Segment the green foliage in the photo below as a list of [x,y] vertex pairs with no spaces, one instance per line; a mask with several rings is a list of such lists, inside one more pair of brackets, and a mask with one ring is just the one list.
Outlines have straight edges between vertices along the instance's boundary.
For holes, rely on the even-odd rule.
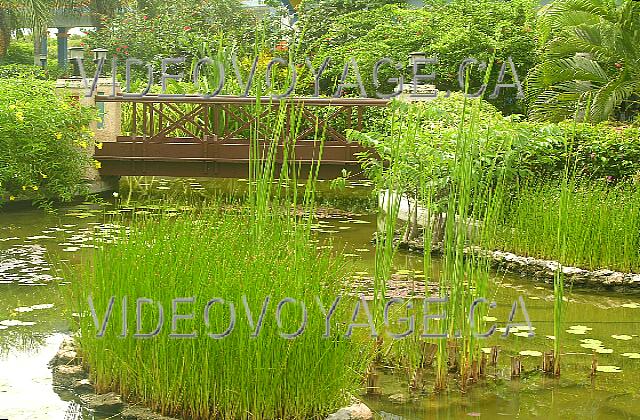
[[57,96],[51,82],[25,78],[21,79],[0,79],[0,198],[2,203],[20,197],[25,198],[42,199],[58,197],[67,200],[82,190],[80,186],[87,173],[87,169],[91,164],[90,150],[92,134],[87,128],[89,123],[95,116],[92,110],[77,105],[68,98]]
[[[617,127],[606,124],[592,125],[584,123],[573,123],[545,124],[522,122],[517,124],[521,131],[520,137],[514,148],[520,156],[517,163],[524,177],[557,177],[565,168],[566,162],[570,162],[576,176],[593,179],[603,179],[616,182],[630,180],[640,176],[640,129],[633,127]],[[571,138],[572,149],[565,149],[565,138]]]
[[[372,77],[374,64],[381,58],[388,57],[405,68],[408,64],[407,57],[410,52],[422,51],[431,57],[438,57],[439,63],[436,67],[424,70],[425,75],[435,70],[437,74],[435,83],[439,90],[461,90],[458,81],[459,66],[464,59],[471,57],[494,66],[488,89],[492,93],[502,63],[511,55],[521,82],[531,67],[535,64],[536,54],[534,3],[527,0],[508,2],[492,0],[484,0],[480,2],[454,2],[417,9],[413,9],[392,5],[350,13],[337,18],[330,26],[326,35],[312,43],[308,50],[317,68],[327,56],[334,58],[326,73],[327,90],[332,93],[346,63],[351,57],[356,59],[369,95],[374,97],[375,93]],[[502,109],[512,112],[520,109],[515,102],[516,89],[509,89],[501,92],[495,103]],[[380,81],[399,76],[398,71],[387,65],[380,70]],[[471,76],[470,91],[476,91],[482,83],[482,72],[474,71]],[[505,82],[511,82],[511,71],[507,68]],[[406,82],[410,81],[409,71],[402,69]],[[381,91],[390,92],[388,86]]]
[[11,43],[8,47],[8,50],[5,56],[0,56],[0,65],[12,64],[16,64],[33,65],[34,56],[33,55],[33,44],[29,42],[20,42],[16,41]]
[[389,4],[403,4],[407,2],[400,0],[375,0],[371,1],[363,0],[303,0],[298,8],[299,21],[299,25],[302,30],[304,35],[303,42],[307,45],[322,38],[326,34],[329,29],[328,22],[332,22],[344,15],[352,12],[374,10],[382,6]]
[[616,117],[629,119],[640,109],[638,102],[640,95],[640,3],[632,0],[558,0],[550,5],[544,12],[540,21],[543,45],[543,61],[532,70],[528,78],[528,95],[531,106],[531,118],[556,121],[571,117],[580,109],[578,118],[596,122]]
[[153,64],[156,73],[160,72],[162,58],[186,57],[188,62],[194,58],[198,59],[208,55],[213,56],[209,52],[220,45],[237,50],[252,50],[257,38],[268,36],[272,32],[270,27],[273,23],[268,19],[258,22],[256,17],[236,0],[220,0],[199,3],[195,5],[190,2],[180,1],[158,4],[155,15],[150,15],[143,11],[136,11],[119,14],[111,18],[103,18],[103,26],[94,32],[89,32],[84,44],[88,51],[94,48],[108,48],[110,57],[115,55],[121,63],[128,58],[136,58]]
[[[81,314],[79,339],[85,361],[91,369],[99,391],[116,390],[163,413],[191,419],[299,419],[322,418],[345,404],[358,389],[372,357],[372,344],[345,336],[354,305],[339,304],[331,319],[331,330],[327,333],[325,315],[316,300],[329,309],[335,299],[351,291],[348,268],[340,257],[318,249],[311,231],[314,213],[315,178],[308,179],[303,193],[275,186],[284,183],[297,184],[295,165],[284,162],[276,169],[279,139],[285,138],[284,124],[296,127],[295,111],[280,108],[273,142],[264,150],[258,143],[257,122],[252,128],[247,204],[241,208],[207,207],[205,211],[137,219],[122,223],[113,233],[117,240],[101,241],[90,264],[84,265],[81,278],[73,283],[74,299]],[[112,296],[129,297],[127,307],[130,314],[135,310],[134,298],[145,297],[162,304],[165,309],[164,327],[155,338],[144,340],[131,336],[137,330],[155,329],[157,312],[150,308],[143,312],[140,329],[132,315],[126,319],[129,336],[121,336],[121,323],[112,319],[104,337],[99,338],[87,303],[91,295],[99,314],[103,314]],[[173,299],[194,296],[194,303],[180,305],[179,311],[195,313],[193,318],[170,327],[167,311]],[[228,330],[231,320],[228,303],[235,304],[234,329],[225,336],[210,336]],[[218,296],[227,303],[213,305],[207,320],[204,315],[207,302]],[[277,320],[278,302],[286,297],[296,301],[282,306],[282,322]],[[299,330],[303,320],[307,321],[304,331],[296,337],[283,337]],[[197,337],[177,338],[169,334],[193,334]],[[289,131],[285,141],[296,139],[297,133]],[[297,216],[298,203],[304,207],[304,216]],[[302,316],[301,303],[305,304],[307,316]],[[265,304],[265,317],[259,316]]]
[[[479,152],[478,158],[473,163],[474,171],[482,175],[479,183],[485,187],[492,186],[500,176],[515,182],[542,178],[557,178],[562,177],[569,161],[576,176],[592,179],[604,179],[617,182],[640,177],[640,129],[631,127],[623,128],[601,124],[596,126],[583,123],[540,123],[521,121],[515,117],[503,117],[497,109],[482,100],[478,105],[479,121],[475,123],[477,135],[474,146]],[[434,200],[445,202],[451,183],[451,172],[455,166],[455,152],[460,136],[460,126],[470,122],[468,113],[463,120],[464,99],[462,95],[454,94],[448,98],[441,96],[435,100],[410,104],[399,102],[392,103],[390,112],[401,114],[409,113],[419,120],[419,127],[414,136],[404,137],[390,136],[388,124],[379,122],[368,127],[370,131],[350,133],[350,137],[374,148],[378,155],[363,157],[367,169],[374,179],[383,167],[383,162],[391,159],[391,151],[397,142],[401,141],[398,154],[394,159],[395,164],[402,166],[403,191],[410,193],[419,185],[425,166],[433,163],[434,171],[431,175],[431,182],[437,186]],[[573,148],[565,147],[569,139]],[[475,98],[468,103],[480,101]]]
[[[165,309],[165,324],[159,336],[145,340],[134,338],[135,316],[129,316],[129,337],[120,337],[120,320],[113,316],[104,338],[98,338],[91,316],[83,317],[81,345],[85,362],[90,366],[99,390],[111,389],[115,385],[129,396],[161,412],[192,419],[298,419],[323,418],[349,401],[348,394],[357,392],[369,358],[366,345],[344,338],[348,316],[353,306],[342,303],[332,319],[331,336],[325,339],[325,318],[315,301],[317,295],[328,309],[344,286],[340,282],[345,276],[342,264],[325,252],[318,252],[301,225],[293,226],[287,218],[273,214],[259,221],[249,215],[207,209],[205,214],[165,217],[135,221],[128,235],[124,229],[116,233],[119,240],[96,252],[94,262],[86,266],[83,276],[74,283],[80,304],[88,313],[87,298],[93,296],[97,312],[101,318],[111,296],[117,296],[117,309],[122,296],[129,296],[129,314],[135,311],[134,298],[145,297],[161,303]],[[182,296],[196,296],[195,304],[179,304],[180,313],[195,312],[194,320],[179,322],[176,332],[182,334],[198,333],[196,338],[170,339],[171,328],[170,315],[171,301]],[[279,301],[287,296],[307,305],[308,323],[304,333],[294,339],[285,339],[279,335],[299,329],[302,317],[299,303],[283,305],[282,328],[276,325],[275,312]],[[248,301],[256,324],[265,298],[271,298],[259,336],[251,337],[256,327],[250,327],[243,304],[243,295]],[[143,314],[143,333],[155,329],[157,312],[148,305]],[[220,339],[211,338],[208,334],[219,334],[229,328],[229,302],[235,304],[236,318],[235,327],[229,335]],[[211,306],[210,326],[203,316],[207,301],[220,296],[228,303]],[[114,307],[114,315],[121,312]]]
[[47,80],[47,73],[41,67],[33,65],[19,64],[12,64],[0,66],[0,79],[8,79],[17,78],[15,79],[30,78],[43,80]]
[[[499,159],[504,162],[517,158],[512,154],[505,154],[504,146],[512,141],[513,125],[510,118],[503,117],[499,111],[489,103],[475,99],[465,101],[463,94],[453,94],[448,98],[443,95],[432,101],[414,103],[410,104],[396,101],[392,103],[390,112],[398,116],[409,114],[418,122],[406,122],[414,127],[413,136],[403,136],[399,138],[390,134],[388,127],[379,124],[376,131],[362,133],[351,131],[349,137],[377,150],[377,156],[363,156],[365,168],[373,179],[378,179],[386,161],[393,160],[402,178],[400,190],[414,196],[425,175],[425,170],[429,167],[429,181],[434,205],[445,205],[453,182],[452,175],[457,166],[456,155],[458,142],[462,135],[460,127],[470,123],[472,117],[479,120],[474,124],[475,136],[474,151],[478,151],[478,158],[471,163],[481,179],[476,180],[479,184],[491,184],[494,173],[488,170]],[[468,104],[476,104],[477,117],[463,111]],[[502,169],[511,168],[511,163],[501,166]]]

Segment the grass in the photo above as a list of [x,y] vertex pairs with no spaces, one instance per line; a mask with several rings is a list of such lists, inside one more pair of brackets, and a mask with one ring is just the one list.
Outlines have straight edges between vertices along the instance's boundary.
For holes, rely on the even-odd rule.
[[[344,293],[344,267],[340,260],[326,253],[318,253],[308,239],[306,230],[292,225],[286,218],[273,214],[266,216],[261,231],[254,228],[249,214],[220,214],[211,210],[206,214],[188,214],[175,218],[144,219],[135,221],[128,235],[121,232],[119,241],[102,249],[77,283],[79,300],[86,305],[88,296],[93,296],[98,314],[104,314],[111,296],[118,297],[114,316],[104,338],[97,338],[91,315],[82,319],[80,342],[85,363],[89,366],[99,390],[115,390],[166,414],[180,414],[189,418],[311,418],[320,417],[348,402],[348,395],[357,391],[368,362],[367,348],[344,338],[345,324],[333,323],[331,338],[321,338],[325,331],[324,318],[315,301],[317,295],[327,307],[339,293]],[[131,337],[135,330],[135,301],[139,296],[163,303],[166,324],[158,337],[144,340]],[[283,328],[278,328],[274,315],[276,303],[286,296],[307,304],[309,323],[303,335],[293,340],[284,339],[278,334],[297,330],[301,320],[300,305],[287,304],[283,310]],[[181,322],[179,333],[197,332],[198,338],[170,339],[171,299],[193,296],[195,304],[180,304],[180,314],[196,313],[193,320]],[[218,305],[211,310],[211,328],[206,328],[203,311],[208,300],[219,296],[236,305],[235,330],[223,340],[212,339],[207,334],[226,330],[230,322],[228,308]],[[241,297],[246,296],[256,321],[265,298],[270,295],[271,301],[260,336],[253,338]],[[128,295],[128,337],[121,339],[120,300]],[[145,309],[142,328],[147,333],[155,328],[158,311]]]
[[[640,189],[635,185],[630,184],[610,185],[604,182],[574,181],[565,185],[561,183],[548,183],[524,185],[507,205],[503,221],[495,247],[522,255],[557,260],[564,264],[593,270],[605,268],[626,272],[640,272]],[[557,230],[561,226],[566,233],[566,248],[564,252],[557,240]],[[562,215],[560,210],[565,206],[567,215]]]
[[[469,258],[465,250],[475,235],[472,221],[484,217],[485,224],[491,226],[492,213],[487,212],[487,198],[490,191],[479,183],[480,175],[475,172],[473,163],[479,152],[476,146],[478,136],[486,135],[477,126],[477,102],[469,101],[461,117],[464,122],[468,113],[471,117],[468,123],[463,123],[451,139],[457,146],[451,173],[452,182],[447,204],[442,268],[439,274],[439,298],[446,302],[432,303],[428,309],[432,316],[446,312],[446,318],[433,321],[429,333],[444,335],[448,338],[420,338],[418,334],[399,342],[394,342],[386,352],[391,363],[400,364],[407,369],[413,386],[418,388],[415,378],[425,379],[424,374],[426,351],[433,345],[437,346],[435,357],[435,389],[442,390],[448,388],[450,372],[455,371],[458,375],[458,384],[463,389],[479,377],[481,351],[479,341],[474,334],[482,329],[482,315],[486,313],[486,306],[478,306],[473,318],[474,327],[470,321],[472,302],[477,298],[489,296],[489,265],[483,258]],[[436,172],[434,162],[425,162],[420,179],[417,196],[426,213],[434,216],[440,211],[434,202],[434,183],[431,179]],[[414,109],[410,107],[400,122],[392,122],[391,127],[400,126],[398,143],[403,141],[402,136],[412,136],[419,128],[421,117],[413,113]],[[393,191],[398,191],[402,177],[395,168],[394,154],[392,150],[388,169],[381,173],[377,184]],[[387,218],[378,235],[387,238],[390,232],[394,231],[394,220]],[[379,245],[376,263],[384,261],[384,256],[393,254],[394,248],[382,249]],[[432,262],[428,254],[424,260],[424,273],[432,273]],[[432,238],[432,226],[428,222],[423,229],[424,238]],[[422,308],[423,302],[419,299],[412,305]],[[393,208],[388,208],[385,213],[392,214]],[[422,320],[423,311],[418,311]],[[425,281],[432,279],[427,275]]]
[[[90,370],[99,391],[113,390],[163,413],[195,419],[273,419],[299,419],[320,418],[348,403],[360,387],[373,355],[372,342],[359,339],[360,331],[350,339],[344,337],[354,308],[343,300],[333,317],[329,336],[325,338],[325,317],[315,297],[328,309],[337,297],[349,291],[349,271],[340,257],[316,249],[310,230],[312,216],[300,217],[291,211],[298,202],[313,215],[315,176],[307,180],[307,188],[300,195],[297,188],[276,188],[274,181],[297,184],[295,164],[286,160],[282,165],[275,165],[276,143],[262,145],[255,134],[252,139],[247,206],[235,212],[212,208],[175,217],[136,218],[118,233],[114,243],[101,245],[74,284],[75,302],[82,308],[80,344],[84,362]],[[165,316],[164,327],[156,338],[136,340],[135,299],[143,297],[161,303]],[[112,296],[117,296],[113,319],[103,338],[96,337],[96,328],[86,304],[91,295],[102,318]],[[193,315],[193,319],[182,321],[178,332],[184,334],[196,333],[198,337],[177,339],[170,338],[172,299],[194,297],[193,302],[179,304],[178,312]],[[215,304],[210,313],[211,325],[206,325],[204,310],[209,299],[220,298],[235,305],[235,327],[232,333],[219,340],[207,335],[227,330],[231,320],[228,305]],[[295,110],[282,107],[273,124],[274,131],[281,133],[286,121],[294,128],[299,117]],[[154,304],[145,306],[142,329],[146,332],[154,330],[159,313]],[[284,339],[281,334],[297,331],[303,320],[301,302],[305,303],[309,321],[304,333],[294,339]],[[127,337],[122,338],[121,299],[128,295]],[[266,297],[270,297],[260,335],[252,337],[262,307]],[[297,301],[283,305],[281,326],[276,319],[277,303],[286,297]],[[297,132],[291,129],[290,136],[281,140],[293,144]],[[247,316],[243,296],[254,313]]]

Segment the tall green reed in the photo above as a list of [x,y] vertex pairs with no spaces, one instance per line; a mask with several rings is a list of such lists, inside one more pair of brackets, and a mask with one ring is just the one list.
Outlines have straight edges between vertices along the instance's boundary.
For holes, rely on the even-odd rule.
[[[338,306],[331,325],[331,332],[325,339],[325,318],[314,298],[319,297],[325,309],[329,309],[337,296],[348,291],[348,272],[339,257],[317,250],[311,239],[308,219],[286,210],[296,205],[296,193],[283,195],[274,185],[297,178],[297,169],[291,147],[296,137],[295,129],[284,130],[285,126],[296,127],[297,111],[281,102],[272,134],[274,141],[263,142],[258,134],[258,121],[252,129],[250,167],[250,190],[247,208],[235,212],[213,208],[175,218],[138,218],[126,223],[127,228],[117,233],[113,244],[99,243],[99,248],[74,283],[74,298],[82,314],[79,340],[84,361],[89,368],[99,390],[116,390],[134,401],[139,401],[167,414],[176,414],[195,419],[280,418],[304,419],[321,417],[349,401],[349,395],[357,392],[372,356],[370,342],[344,338],[352,307]],[[179,333],[197,333],[197,337],[173,339],[167,319],[158,337],[137,340],[130,336],[136,329],[134,300],[140,296],[161,303],[167,317],[174,298],[195,298],[180,305],[180,314],[194,312],[193,319],[185,321]],[[103,338],[98,338],[87,304],[90,295],[99,314],[103,314],[112,296],[116,296],[115,315],[128,308],[128,318],[123,322],[112,320]],[[207,335],[224,331],[232,320],[226,305],[217,304],[212,307],[208,326],[203,310],[208,300],[217,296],[234,305],[237,315],[233,332],[219,340]],[[257,337],[252,337],[255,327],[245,313],[244,300],[251,309],[253,324],[257,324],[261,308],[267,296],[271,297],[262,331]],[[281,333],[295,331],[302,321],[300,301],[305,303],[309,313],[307,329],[293,341],[282,338]],[[142,319],[143,331],[153,330],[159,313],[153,304],[146,304]],[[299,302],[286,304],[282,316],[282,329],[274,319],[275,304],[286,296]],[[312,218],[313,191],[305,192],[306,218]],[[308,189],[313,190],[317,164],[312,169]],[[123,324],[130,333],[125,337],[120,337]],[[254,112],[259,116],[262,105],[259,101]],[[121,300],[125,295],[129,300],[123,304]]]

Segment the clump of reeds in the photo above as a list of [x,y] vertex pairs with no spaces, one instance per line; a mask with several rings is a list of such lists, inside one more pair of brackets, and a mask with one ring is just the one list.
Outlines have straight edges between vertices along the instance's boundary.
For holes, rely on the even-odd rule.
[[[82,315],[79,340],[84,362],[89,368],[99,391],[115,390],[160,412],[195,419],[223,418],[294,419],[320,418],[346,403],[360,387],[372,356],[372,344],[344,337],[354,309],[342,300],[331,319],[331,331],[326,335],[326,313],[338,297],[347,291],[347,271],[340,257],[317,250],[310,231],[313,204],[314,170],[303,198],[298,200],[296,188],[283,191],[272,186],[278,182],[296,181],[296,164],[286,161],[296,137],[295,130],[283,131],[285,121],[293,128],[299,113],[290,107],[282,106],[273,126],[274,142],[259,141],[257,129],[252,129],[250,188],[247,207],[234,212],[212,208],[175,217],[137,218],[127,222],[128,228],[118,233],[112,244],[101,243],[74,286],[74,294]],[[136,303],[139,297],[154,301],[144,305],[140,327],[144,333],[156,330],[160,304],[164,310],[164,324],[156,337],[145,339],[132,337],[137,330]],[[115,296],[112,317],[103,337],[99,337],[87,302],[90,296],[100,320],[107,311],[111,296]],[[174,332],[171,318],[173,299],[186,298],[177,307],[178,313],[194,317],[178,321]],[[281,335],[297,332],[304,321],[302,302],[307,307],[306,329],[297,338],[287,339]],[[301,218],[291,210],[300,201],[305,207],[307,216]],[[276,318],[277,305],[285,298],[296,299],[283,305],[280,323]],[[214,297],[225,300],[210,306],[207,322],[204,310]],[[259,335],[257,331],[263,305],[266,309]],[[172,333],[196,335],[190,338],[171,338]],[[234,322],[234,328],[223,338],[209,334],[223,334]],[[235,306],[235,323],[230,311],[230,303]],[[277,155],[284,156],[284,162],[275,163]],[[124,321],[121,316],[125,307],[128,314]]]
[[[522,255],[561,261],[565,265],[576,266],[587,269],[607,268],[627,272],[640,272],[640,188],[631,184],[612,185],[604,181],[575,180],[569,183],[541,183],[524,185],[509,202],[495,247]],[[561,226],[566,235],[566,244],[560,244],[557,239],[557,231]]]

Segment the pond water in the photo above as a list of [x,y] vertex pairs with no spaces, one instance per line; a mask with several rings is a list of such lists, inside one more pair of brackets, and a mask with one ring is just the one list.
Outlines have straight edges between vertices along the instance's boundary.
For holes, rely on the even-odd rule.
[[[409,394],[407,374],[401,369],[381,369],[380,394],[362,398],[383,419],[459,418],[480,416],[486,418],[588,418],[609,419],[640,418],[640,391],[637,380],[640,370],[640,298],[636,295],[609,294],[575,289],[567,292],[566,331],[563,337],[562,376],[557,380],[532,371],[540,364],[540,357],[523,356],[525,374],[518,380],[509,380],[509,356],[525,350],[549,351],[553,343],[548,336],[553,334],[553,299],[551,286],[531,279],[495,274],[492,280],[492,296],[486,296],[499,305],[489,313],[499,327],[504,326],[513,302],[523,298],[535,332],[533,338],[513,336],[502,338],[497,334],[487,340],[486,347],[498,344],[501,348],[499,368],[490,368],[488,377],[462,393],[455,389],[447,393],[434,394],[429,382],[420,396]],[[58,274],[61,267],[77,265],[91,250],[91,238],[95,229],[105,223],[116,207],[112,202],[79,204],[48,213],[38,210],[7,211],[0,213],[0,419],[64,419],[101,418],[78,409],[73,395],[53,392],[48,364],[69,328],[68,282]],[[326,193],[326,202],[351,211],[349,215],[335,215],[323,218],[317,228],[319,235],[331,238],[333,246],[353,261],[359,276],[365,278],[373,272],[374,249],[370,241],[376,225],[376,216],[370,212],[352,213],[371,203],[369,188],[352,184],[346,193]],[[177,192],[202,195],[218,191],[242,191],[247,183],[188,180],[157,180],[137,180],[134,186],[138,199],[152,204]],[[423,281],[422,257],[400,251],[394,263],[397,294],[409,293]],[[593,350],[583,346],[590,340],[600,340],[605,351],[596,355],[599,366],[617,366],[616,372],[598,372],[595,377],[590,376]],[[392,402],[400,396],[410,401],[400,404]]]

